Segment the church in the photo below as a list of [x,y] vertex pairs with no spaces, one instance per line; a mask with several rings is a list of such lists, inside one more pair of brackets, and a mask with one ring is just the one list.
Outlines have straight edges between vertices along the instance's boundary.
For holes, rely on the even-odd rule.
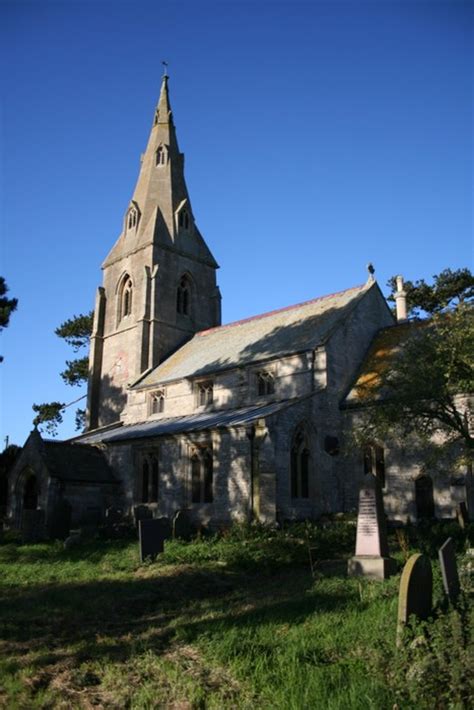
[[[184,175],[184,157],[179,149],[165,74],[137,182],[123,219],[123,230],[103,263],[103,284],[97,291],[91,340],[86,432],[69,442],[44,441],[36,430],[31,434],[10,478],[9,518],[19,526],[23,510],[39,508],[48,516],[61,499],[67,499],[77,523],[94,514],[99,521],[112,504],[131,514],[137,506],[146,506],[153,517],[171,516],[185,509],[196,524],[215,526],[254,520],[271,525],[283,520],[317,519],[324,514],[356,510],[359,486],[369,472],[381,477],[389,517],[404,521],[430,515],[453,518],[457,504],[466,497],[463,482],[450,486],[420,473],[420,463],[410,461],[405,464],[380,442],[368,453],[343,449],[344,435],[351,423],[351,392],[372,345],[386,330],[400,328],[373,276],[345,290],[233,323],[221,325],[221,297],[216,278],[218,265],[197,226]],[[403,283],[398,294],[403,315]]]

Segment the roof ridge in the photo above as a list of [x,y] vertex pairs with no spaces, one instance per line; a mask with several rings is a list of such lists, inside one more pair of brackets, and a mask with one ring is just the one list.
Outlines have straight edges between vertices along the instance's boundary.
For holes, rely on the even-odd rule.
[[208,335],[213,332],[240,325],[253,321],[269,317],[276,314],[295,309],[320,301],[344,294],[350,291],[360,290],[368,284],[364,283],[353,287],[329,294],[311,299],[295,304],[252,316],[225,324],[199,331],[195,334],[195,337]]

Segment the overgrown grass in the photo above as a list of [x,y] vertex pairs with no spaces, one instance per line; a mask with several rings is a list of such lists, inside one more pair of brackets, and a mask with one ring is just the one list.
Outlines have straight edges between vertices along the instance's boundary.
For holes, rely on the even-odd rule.
[[[58,543],[22,546],[14,543],[0,545],[0,613],[1,617],[0,706],[10,708],[84,708],[94,706],[106,708],[313,708],[392,708],[395,702],[404,707],[469,707],[473,699],[462,664],[473,663],[471,629],[465,632],[472,605],[467,597],[465,607],[433,622],[422,659],[419,642],[406,654],[395,649],[398,582],[396,577],[383,583],[344,577],[345,558],[353,551],[354,526],[339,522],[324,529],[303,525],[278,532],[240,527],[226,533],[188,543],[170,540],[158,562],[139,565],[137,542],[93,541],[67,551]],[[325,576],[310,577],[307,542],[321,558],[341,558]],[[409,668],[422,664],[424,695],[416,696],[418,676],[405,680]],[[458,693],[448,696],[439,692],[436,677],[458,684]],[[439,574],[435,569],[435,593],[438,601],[441,593]],[[446,639],[447,657],[441,652],[441,639]],[[437,671],[430,674],[429,662]]]

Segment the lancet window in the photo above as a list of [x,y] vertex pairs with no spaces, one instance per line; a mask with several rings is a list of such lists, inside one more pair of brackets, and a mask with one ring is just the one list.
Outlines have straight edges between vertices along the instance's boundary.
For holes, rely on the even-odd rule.
[[304,427],[299,427],[296,431],[293,437],[291,449],[290,463],[291,495],[292,498],[309,498],[309,483],[310,453],[306,433]]
[[205,448],[194,449],[191,456],[191,503],[209,503],[213,502],[213,461],[212,450],[209,446]]
[[365,447],[363,452],[364,472],[367,475],[371,474],[375,476],[383,489],[385,486],[385,453],[383,447],[374,443],[370,443]]
[[189,316],[190,312],[191,288],[190,281],[187,276],[183,276],[180,280],[177,290],[177,313],[182,315]]
[[151,394],[151,414],[156,414],[164,412],[165,406],[165,390],[161,389]]
[[119,291],[118,314],[118,322],[132,313],[133,297],[133,285],[130,277],[127,273],[122,279],[122,283]]
[[188,230],[190,225],[190,219],[188,211],[185,209],[183,209],[179,212],[178,217],[178,225],[181,229]]
[[213,382],[209,380],[197,383],[197,406],[209,406],[213,401]]
[[159,488],[159,470],[157,453],[147,453],[142,455],[141,460],[140,501],[143,503],[153,503],[158,502]]
[[274,377],[272,373],[268,371],[261,371],[256,374],[257,380],[257,390],[258,396],[263,396],[267,395],[274,394],[275,390],[275,386]]

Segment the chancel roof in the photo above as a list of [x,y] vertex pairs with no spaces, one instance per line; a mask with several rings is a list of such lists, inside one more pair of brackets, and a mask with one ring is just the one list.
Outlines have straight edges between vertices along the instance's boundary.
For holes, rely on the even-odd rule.
[[204,376],[214,372],[283,356],[288,354],[312,349],[325,342],[334,329],[348,314],[375,282],[369,280],[366,284],[299,304],[200,332],[151,372],[135,383],[135,387],[146,387],[185,378]]

